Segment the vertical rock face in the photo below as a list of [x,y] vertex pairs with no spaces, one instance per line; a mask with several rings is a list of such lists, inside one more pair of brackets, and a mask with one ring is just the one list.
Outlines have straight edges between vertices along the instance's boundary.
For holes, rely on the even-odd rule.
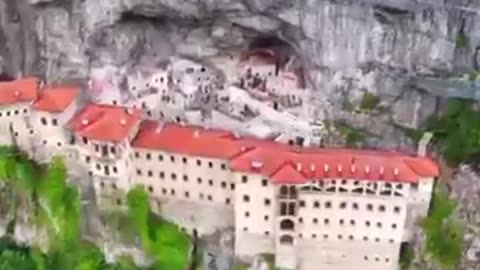
[[[0,2],[0,53],[5,71],[9,74],[31,74],[43,76],[49,81],[87,78],[92,67],[113,66],[122,71],[137,64],[153,64],[166,61],[170,56],[178,54],[200,57],[230,47],[248,47],[253,40],[260,37],[273,37],[289,45],[302,61],[313,93],[310,106],[316,107],[329,103],[328,114],[332,119],[339,115],[352,125],[370,128],[380,138],[370,140],[374,146],[400,147],[405,140],[392,124],[414,127],[420,125],[435,109],[435,99],[411,87],[411,76],[428,73],[449,72],[453,68],[472,68],[473,53],[470,49],[459,50],[455,48],[458,33],[462,31],[468,38],[473,49],[480,41],[480,17],[473,11],[480,6],[479,0],[442,1],[422,0],[388,0],[338,1],[316,0],[61,0],[6,0]],[[359,106],[364,93],[375,95],[380,99],[379,105],[388,110],[379,115],[354,116],[342,106],[347,98],[354,106]]]

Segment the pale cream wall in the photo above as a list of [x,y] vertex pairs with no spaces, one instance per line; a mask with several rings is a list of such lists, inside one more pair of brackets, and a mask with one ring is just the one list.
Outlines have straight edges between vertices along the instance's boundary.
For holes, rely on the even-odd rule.
[[39,160],[48,161],[52,156],[61,154],[68,148],[72,138],[72,133],[64,127],[73,116],[78,106],[74,102],[67,107],[62,113],[53,113],[33,110],[32,112],[30,121],[33,131],[35,155]]
[[236,254],[241,257],[249,257],[261,253],[273,253],[274,249],[275,225],[277,208],[275,198],[275,188],[267,178],[254,174],[246,174],[235,172],[234,177],[236,185],[235,198],[235,234],[236,236],[235,247]]
[[[161,212],[189,230],[197,229],[201,233],[210,233],[217,229],[233,226],[234,183],[227,162],[223,160],[170,153],[146,149],[134,148],[134,168],[133,183],[145,186],[146,191],[161,204]],[[219,213],[224,213],[223,219]]]
[[[31,143],[29,129],[30,107],[30,103],[19,103],[17,104],[2,106],[0,109],[0,144],[9,145],[13,144],[12,135],[13,135],[21,149],[28,150]],[[13,134],[10,131],[10,124],[13,129]]]

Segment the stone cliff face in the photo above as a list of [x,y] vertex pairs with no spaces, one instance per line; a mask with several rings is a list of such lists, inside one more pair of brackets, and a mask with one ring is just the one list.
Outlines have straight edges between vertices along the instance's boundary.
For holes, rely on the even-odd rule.
[[[390,147],[405,147],[410,143],[392,123],[416,128],[429,115],[435,111],[437,100],[410,85],[410,76],[428,73],[449,72],[454,68],[471,68],[473,51],[456,49],[456,39],[460,32],[470,38],[470,44],[474,47],[480,35],[479,29],[480,17],[473,12],[479,4],[477,0],[443,1],[421,0],[382,1],[376,0],[354,1],[285,0],[58,0],[5,0],[0,2],[0,51],[5,71],[9,74],[35,74],[52,81],[87,78],[91,67],[108,65],[127,67],[140,63],[160,62],[175,54],[200,56],[214,53],[220,49],[235,46],[247,47],[255,38],[261,37],[288,44],[299,57],[306,69],[309,82],[314,92],[313,104],[328,111],[329,118],[342,119],[354,126],[362,127],[379,136],[372,136],[367,142],[373,146]],[[358,106],[365,92],[378,96],[383,109],[377,116],[352,114],[344,105]]]

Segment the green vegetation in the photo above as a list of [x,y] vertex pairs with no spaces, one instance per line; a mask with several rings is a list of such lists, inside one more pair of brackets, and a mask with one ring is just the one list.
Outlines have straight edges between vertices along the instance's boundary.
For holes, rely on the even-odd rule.
[[426,251],[441,268],[445,270],[450,270],[455,269],[459,262],[462,255],[463,247],[463,227],[455,215],[456,202],[450,199],[449,199],[447,191],[445,187],[438,185],[433,192],[432,203],[429,216],[422,221],[422,226],[426,235]]
[[233,268],[235,269],[233,270],[246,270],[248,269],[248,265],[244,263],[237,261],[236,261]]
[[462,31],[460,31],[457,35],[456,44],[456,48],[463,49],[468,48],[470,45],[470,41],[468,36]]
[[368,92],[365,92],[360,105],[360,109],[368,111],[371,111],[375,109],[379,103],[380,101],[380,99],[376,96]]
[[410,267],[414,259],[415,255],[413,248],[408,244],[406,245],[402,245],[402,247],[400,257],[400,266],[401,270],[408,270]]
[[269,270],[275,270],[275,255],[273,254],[262,254],[263,259],[264,258],[268,265]]
[[[56,158],[47,166],[39,166],[25,155],[13,147],[0,147],[0,197],[2,201],[0,208],[0,214],[8,218],[9,224],[6,238],[0,240],[0,270],[28,269],[45,270],[62,270],[66,269],[79,270],[128,270],[139,269],[128,259],[123,259],[115,265],[106,264],[102,253],[96,245],[82,240],[80,228],[81,218],[81,206],[80,197],[76,188],[67,184],[67,173],[62,158]],[[189,237],[178,229],[178,227],[155,216],[150,212],[147,195],[141,188],[137,188],[128,193],[129,213],[122,214],[112,213],[109,220],[114,228],[128,228],[127,238],[132,239],[139,235],[146,252],[156,259],[156,263],[152,269],[184,270],[187,265],[190,242]],[[39,233],[45,232],[45,243],[37,243],[33,246],[28,248],[18,248],[8,239],[17,223],[27,224],[35,227]],[[39,246],[49,251],[45,254],[40,251]]]
[[438,143],[439,149],[446,160],[450,165],[455,166],[464,161],[468,162],[472,161],[472,157],[478,156],[480,152],[480,112],[473,109],[471,102],[459,99],[453,99],[449,101],[446,113],[440,117],[434,117],[429,120],[426,130],[434,133],[434,138]]
[[331,125],[343,135],[345,139],[345,142],[346,146],[351,147],[357,147],[362,143],[365,141],[365,137],[364,133],[360,130],[353,127],[345,123],[337,121],[334,122],[329,123],[329,125]]
[[129,208],[129,214],[134,221],[140,237],[143,249],[156,259],[157,269],[183,270],[187,266],[188,260],[188,255],[190,247],[190,239],[188,235],[183,232],[175,225],[153,215],[150,210],[148,196],[142,187],[138,186],[130,190],[127,195],[127,201]]

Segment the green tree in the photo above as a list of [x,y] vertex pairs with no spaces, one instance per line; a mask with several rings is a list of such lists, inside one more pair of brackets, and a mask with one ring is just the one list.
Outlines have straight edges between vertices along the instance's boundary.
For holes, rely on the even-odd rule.
[[456,202],[449,198],[445,187],[440,185],[435,188],[433,195],[429,216],[422,221],[422,226],[426,235],[426,251],[432,256],[439,266],[446,270],[451,270],[455,269],[459,262],[462,255],[464,238],[463,237],[463,227],[456,215],[455,210],[457,205]]

